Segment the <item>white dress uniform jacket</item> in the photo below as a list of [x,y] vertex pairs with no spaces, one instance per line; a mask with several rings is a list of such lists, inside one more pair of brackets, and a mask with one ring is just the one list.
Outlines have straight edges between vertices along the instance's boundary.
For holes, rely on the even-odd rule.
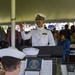
[[37,30],[32,30],[27,34],[25,34],[25,31],[21,31],[21,35],[23,40],[26,40],[31,38],[32,36],[32,46],[49,46],[47,45],[52,46],[56,45],[55,44],[53,36],[51,32],[51,31],[48,30],[43,28],[44,27],[40,28],[35,29]]

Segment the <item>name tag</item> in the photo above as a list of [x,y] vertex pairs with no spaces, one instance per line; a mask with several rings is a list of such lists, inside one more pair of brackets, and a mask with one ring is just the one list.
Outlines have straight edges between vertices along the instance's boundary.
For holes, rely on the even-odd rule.
[[47,35],[47,33],[42,33],[43,35]]

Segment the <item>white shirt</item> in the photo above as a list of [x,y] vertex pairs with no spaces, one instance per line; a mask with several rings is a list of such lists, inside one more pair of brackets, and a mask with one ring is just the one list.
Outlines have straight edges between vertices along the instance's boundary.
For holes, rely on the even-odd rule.
[[[21,35],[23,40],[26,40],[31,38],[32,36],[32,46],[49,46],[47,45],[51,46],[55,46],[54,38],[51,32],[52,31],[47,30],[42,27],[43,28],[37,28],[36,30],[32,30],[27,34],[25,34],[25,31],[21,31]],[[48,43],[49,43],[49,44],[48,45]]]

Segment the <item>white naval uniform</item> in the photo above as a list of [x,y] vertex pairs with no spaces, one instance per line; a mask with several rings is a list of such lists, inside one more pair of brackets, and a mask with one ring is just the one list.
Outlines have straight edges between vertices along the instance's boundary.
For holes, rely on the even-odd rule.
[[[49,46],[47,45],[51,46],[55,46],[55,44],[53,36],[51,32],[51,31],[48,30],[43,28],[44,27],[40,28],[35,29],[37,30],[32,30],[27,34],[25,34],[25,31],[21,31],[21,35],[23,40],[26,40],[31,38],[32,36],[32,46]],[[49,43],[49,44],[48,45],[48,43]]]

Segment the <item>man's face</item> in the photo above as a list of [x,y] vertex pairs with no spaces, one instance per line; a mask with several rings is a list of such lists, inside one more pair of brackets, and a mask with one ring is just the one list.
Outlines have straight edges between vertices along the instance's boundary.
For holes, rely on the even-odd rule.
[[61,40],[62,42],[65,38],[65,36],[63,35],[61,35]]
[[44,21],[43,19],[37,19],[35,20],[37,25],[39,26],[37,27],[43,27]]

